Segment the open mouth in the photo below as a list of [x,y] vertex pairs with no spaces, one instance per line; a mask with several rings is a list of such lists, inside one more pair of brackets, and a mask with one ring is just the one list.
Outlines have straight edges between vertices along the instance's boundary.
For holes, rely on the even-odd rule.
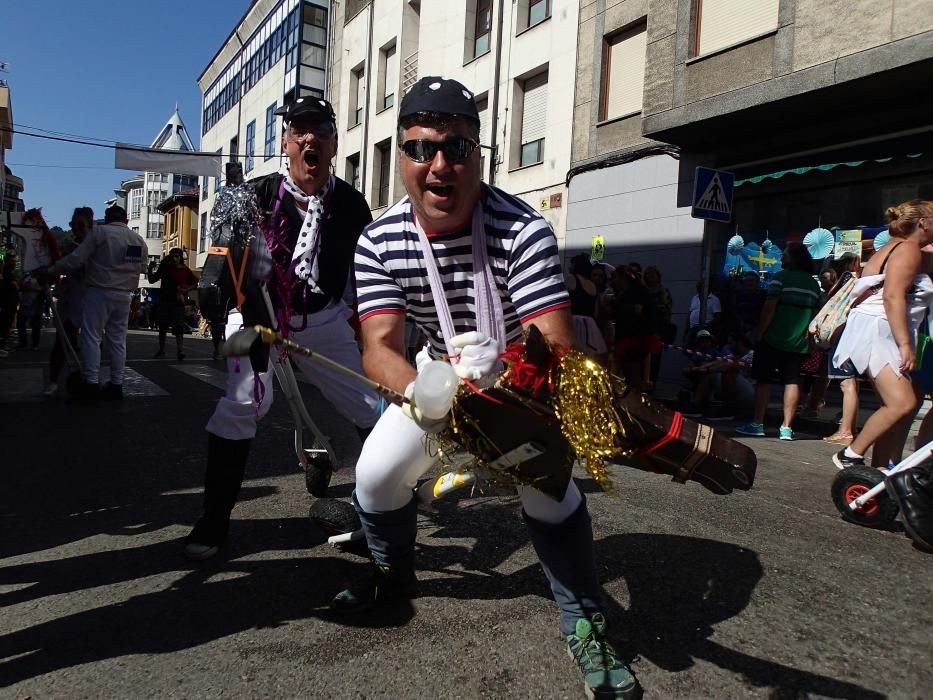
[[303,155],[303,159],[306,164],[310,166],[316,166],[319,162],[319,158],[318,154],[314,151],[306,151]]
[[451,196],[454,190],[453,186],[449,185],[433,184],[426,185],[427,190],[436,196],[445,198]]

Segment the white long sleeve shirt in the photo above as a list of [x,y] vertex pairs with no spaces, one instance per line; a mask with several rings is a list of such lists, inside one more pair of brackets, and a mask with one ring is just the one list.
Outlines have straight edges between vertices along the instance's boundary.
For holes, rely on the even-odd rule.
[[95,226],[80,245],[70,254],[58,261],[49,268],[50,273],[69,273],[85,265],[85,286],[94,287],[132,292],[139,287],[139,275],[146,272],[147,264],[147,245],[143,238],[123,223],[111,223]]

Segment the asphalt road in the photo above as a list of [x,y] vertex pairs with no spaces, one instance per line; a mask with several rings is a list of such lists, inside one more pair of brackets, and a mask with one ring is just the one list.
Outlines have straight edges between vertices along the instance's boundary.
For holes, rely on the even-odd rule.
[[[18,352],[0,361],[0,422],[3,438],[0,516],[0,696],[12,698],[212,698],[221,697],[420,698],[583,698],[582,684],[557,631],[557,612],[513,502],[455,496],[439,503],[438,514],[419,519],[419,596],[412,604],[352,621],[333,617],[326,604],[344,583],[367,572],[364,558],[330,548],[306,517],[310,501],[292,455],[290,417],[283,401],[275,402],[256,439],[227,549],[215,561],[193,566],[182,558],[183,538],[199,514],[206,442],[203,427],[221,393],[224,365],[210,361],[210,344],[190,339],[186,363],[149,359],[156,348],[153,334],[132,333],[127,398],[121,403],[80,404],[40,397],[46,353]],[[832,446],[805,437],[792,443],[763,438],[753,443],[760,459],[755,490],[719,498],[692,484],[677,486],[658,476],[617,468],[617,498],[603,494],[581,473],[578,482],[589,498],[611,629],[651,698],[928,698],[933,696],[933,556],[916,549],[900,530],[872,531],[842,522],[829,497]],[[333,436],[343,465],[350,468],[360,445],[354,431],[306,386],[309,408]],[[350,497],[352,468],[337,473],[334,494]]]

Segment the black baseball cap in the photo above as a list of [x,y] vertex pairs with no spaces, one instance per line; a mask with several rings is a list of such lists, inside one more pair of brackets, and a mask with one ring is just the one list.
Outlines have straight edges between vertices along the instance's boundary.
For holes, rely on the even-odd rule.
[[288,124],[297,119],[304,118],[326,121],[336,124],[336,115],[331,105],[327,100],[310,95],[298,98],[288,105],[279,107],[275,112],[276,115],[284,115],[283,123]]
[[403,98],[400,106],[398,118],[400,124],[406,117],[421,113],[432,113],[462,117],[472,121],[479,125],[480,120],[473,93],[458,81],[440,76],[426,76],[417,81],[408,91]]

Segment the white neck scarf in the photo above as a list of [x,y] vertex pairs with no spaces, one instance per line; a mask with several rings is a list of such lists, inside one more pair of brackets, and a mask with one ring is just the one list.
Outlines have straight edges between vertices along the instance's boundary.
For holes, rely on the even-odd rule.
[[286,162],[280,171],[284,178],[283,182],[285,190],[290,193],[300,207],[305,209],[304,219],[292,254],[292,262],[295,266],[295,273],[298,278],[304,280],[314,293],[323,293],[318,285],[319,273],[320,232],[324,209],[324,203],[328,194],[334,186],[334,176],[330,175],[324,185],[314,195],[308,195],[297,186],[290,174]]
[[[500,354],[505,348],[505,328],[502,304],[489,263],[485,231],[482,202],[478,201],[472,214],[472,238],[474,299],[477,322],[477,330],[496,340]],[[424,259],[430,287],[447,351],[451,358],[457,354],[449,341],[456,333],[449,307],[444,286],[430,242],[412,207],[412,214]]]

